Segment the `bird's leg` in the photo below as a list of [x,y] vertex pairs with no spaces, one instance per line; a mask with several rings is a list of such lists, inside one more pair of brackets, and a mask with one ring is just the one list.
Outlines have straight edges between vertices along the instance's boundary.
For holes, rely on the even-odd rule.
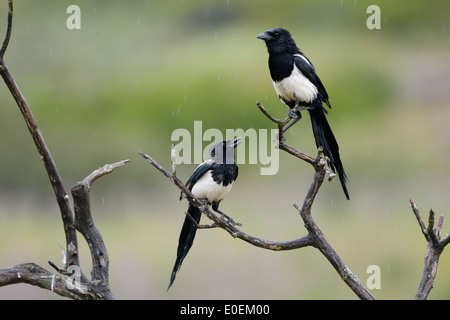
[[238,222],[236,222],[229,216],[224,213],[218,209],[214,211],[218,212],[217,213],[221,214],[221,218],[224,220],[225,220],[230,224],[234,226],[242,226],[242,224]]
[[292,120],[287,126],[283,128],[282,133],[286,132],[290,127],[300,120],[302,116],[300,110],[305,110],[302,108],[295,107],[291,109],[290,109],[288,113],[289,116]]
[[304,107],[298,108],[298,106],[296,110],[298,111],[311,110],[312,110],[316,107],[313,106],[308,106]]
[[203,204],[199,207],[200,211],[204,212],[205,211],[207,210],[209,204],[208,203],[207,199],[199,199],[202,203]]
[[242,226],[242,224],[238,222],[236,222],[230,217],[220,210],[218,208],[218,204],[214,204],[213,202],[212,208],[213,210],[221,215],[221,219],[225,220],[226,218],[226,222],[234,226]]
[[[214,223],[210,225],[201,225],[196,222],[188,212],[185,212],[185,213],[188,218],[193,224],[197,229],[200,229],[213,228],[218,226]],[[199,199],[203,205],[199,206],[200,211],[202,212],[206,211],[208,207],[208,203],[207,199]]]

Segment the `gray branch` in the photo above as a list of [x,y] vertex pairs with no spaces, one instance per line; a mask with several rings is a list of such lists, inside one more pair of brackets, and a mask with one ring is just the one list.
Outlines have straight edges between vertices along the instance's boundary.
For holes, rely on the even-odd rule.
[[[48,261],[58,274],[53,273],[33,263],[21,264],[5,269],[0,269],[0,287],[16,283],[26,283],[50,290],[62,296],[77,299],[114,299],[109,287],[108,274],[109,260],[105,244],[99,231],[96,227],[91,214],[90,203],[90,188],[93,182],[104,175],[117,168],[122,166],[130,160],[121,161],[101,168],[92,172],[89,176],[72,188],[72,193],[74,200],[74,214],[69,204],[69,197],[65,191],[61,177],[33,114],[25,98],[11,74],[4,60],[5,54],[11,37],[13,16],[13,1],[9,0],[7,26],[6,35],[0,50],[0,74],[8,88],[20,110],[42,160],[55,194],[59,206],[66,238],[65,262],[62,268],[57,267],[54,263]],[[93,266],[91,281],[86,277],[82,271],[79,260],[79,253],[76,229],[83,235],[91,251]],[[67,279],[72,280],[72,275],[69,271],[73,268],[77,269],[74,285],[67,285]]]
[[450,235],[446,234],[441,240],[441,234],[444,216],[440,215],[438,222],[435,226],[435,215],[434,211],[430,209],[428,219],[428,226],[425,226],[425,224],[421,217],[420,213],[414,200],[410,199],[411,208],[418,222],[422,232],[427,242],[427,249],[424,261],[424,266],[423,275],[414,299],[417,300],[426,300],[432,288],[437,272],[438,265],[440,257],[446,246],[449,243]]

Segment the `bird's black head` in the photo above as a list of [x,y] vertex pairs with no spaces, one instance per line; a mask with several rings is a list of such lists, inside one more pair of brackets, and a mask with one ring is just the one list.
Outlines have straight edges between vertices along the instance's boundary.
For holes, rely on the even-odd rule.
[[295,53],[297,49],[295,42],[292,38],[290,32],[285,29],[281,28],[274,28],[276,29],[271,29],[264,32],[258,35],[257,38],[265,41],[269,53],[277,53],[290,52]]
[[235,149],[237,145],[238,145],[242,142],[240,141],[241,137],[239,137],[233,140],[225,140],[221,142],[215,144],[211,149],[211,158],[216,162],[214,163],[223,164],[233,164],[234,162]]

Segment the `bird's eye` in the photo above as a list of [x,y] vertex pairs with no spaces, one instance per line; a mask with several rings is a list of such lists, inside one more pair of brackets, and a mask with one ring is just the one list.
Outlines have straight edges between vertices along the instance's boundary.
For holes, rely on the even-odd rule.
[[277,37],[279,36],[279,33],[277,32],[275,32],[274,36]]

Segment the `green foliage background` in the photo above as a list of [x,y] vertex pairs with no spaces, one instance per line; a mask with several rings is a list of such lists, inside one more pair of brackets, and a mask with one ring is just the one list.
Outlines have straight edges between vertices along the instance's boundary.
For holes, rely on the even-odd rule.
[[[272,252],[252,247],[219,230],[201,230],[170,292],[166,291],[187,202],[179,202],[177,189],[136,153],[143,150],[169,169],[171,133],[179,127],[192,131],[195,120],[203,120],[203,129],[274,128],[254,104],[259,99],[274,116],[285,117],[287,109],[277,100],[268,72],[266,47],[255,35],[273,27],[289,28],[301,50],[312,60],[329,93],[333,107],[328,118],[340,144],[344,165],[349,177],[350,201],[346,201],[338,182],[325,183],[313,207],[313,215],[331,243],[354,273],[365,283],[367,267],[375,264],[381,268],[381,289],[371,291],[378,299],[409,299],[414,296],[422,274],[426,243],[408,204],[412,196],[425,216],[430,208],[450,219],[449,123],[450,43],[449,27],[450,9],[449,1],[284,0],[280,1],[190,0],[164,1],[15,1],[13,34],[5,59],[31,107],[64,180],[67,191],[97,167],[127,158],[131,163],[96,182],[92,189],[92,202],[95,221],[104,236],[110,255],[110,283],[118,299],[356,299],[355,295],[348,289],[325,259],[312,248],[286,252]],[[4,85],[0,85],[0,268],[31,261],[46,266],[49,259],[59,264],[64,238],[58,209],[45,170],[15,103]],[[239,179],[221,208],[243,224],[243,230],[266,239],[289,240],[305,235],[302,221],[291,204],[302,201],[313,175],[310,166],[280,152],[280,170],[275,176],[260,176],[259,165],[241,165]],[[312,156],[316,153],[307,114],[304,119],[286,134],[289,143]],[[430,299],[450,298],[450,259],[444,251]],[[0,298],[56,299],[56,295],[33,287],[18,285],[0,288]],[[366,8],[373,3],[381,7],[381,30],[368,30]],[[66,29],[67,9],[73,3],[81,7],[81,30]],[[7,1],[0,1],[0,32],[5,34]],[[185,181],[194,168],[195,164],[178,166],[178,175]],[[82,248],[82,264],[88,274],[90,260],[87,246]],[[444,233],[449,230],[448,220],[444,220]]]

